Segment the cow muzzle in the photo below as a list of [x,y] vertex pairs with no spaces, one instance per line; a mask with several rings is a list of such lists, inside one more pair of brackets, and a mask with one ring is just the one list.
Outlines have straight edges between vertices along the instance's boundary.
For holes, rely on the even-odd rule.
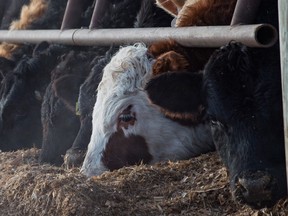
[[262,171],[247,171],[243,172],[236,178],[235,185],[234,189],[232,193],[234,198],[239,202],[248,204],[257,209],[260,208],[264,207],[269,206],[272,201],[273,188],[274,188],[276,184],[273,178],[268,172]]

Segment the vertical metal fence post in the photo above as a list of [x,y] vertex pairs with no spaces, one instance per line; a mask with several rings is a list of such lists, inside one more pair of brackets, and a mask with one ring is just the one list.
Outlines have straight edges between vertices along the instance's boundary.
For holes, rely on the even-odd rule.
[[253,21],[257,12],[261,0],[237,0],[231,23],[231,25],[244,24],[251,24]]
[[285,145],[286,165],[287,187],[288,189],[288,36],[287,32],[288,26],[288,4],[287,0],[279,0],[278,2],[279,24],[279,38],[280,46],[281,66],[282,86],[283,108],[284,131],[285,139]]
[[78,28],[80,27],[81,15],[84,9],[85,9],[84,7],[87,1],[88,0],[68,0],[65,12],[62,23],[61,28],[61,30],[67,29]]
[[95,4],[94,10],[93,13],[89,27],[91,29],[97,28],[99,23],[100,22],[98,22],[101,17],[105,14],[105,10],[107,7],[109,3],[107,0],[97,0]]

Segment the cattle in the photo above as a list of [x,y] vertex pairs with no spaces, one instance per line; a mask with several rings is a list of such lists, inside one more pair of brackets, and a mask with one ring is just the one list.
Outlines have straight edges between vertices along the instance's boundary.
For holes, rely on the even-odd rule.
[[79,118],[76,114],[76,104],[78,96],[79,88],[91,70],[95,56],[100,55],[100,51],[96,52],[80,51],[75,48],[74,50],[70,47],[68,52],[63,55],[61,61],[54,69],[51,73],[51,81],[46,90],[45,93],[41,109],[41,119],[43,130],[43,134],[42,147],[39,159],[41,163],[46,162],[56,165],[61,165],[63,162],[62,154],[63,156],[68,148],[69,149],[74,140],[80,125]]
[[250,49],[239,43],[231,43],[217,51],[211,57],[205,69],[204,81],[207,103],[207,111],[211,121],[211,127],[216,147],[220,155],[229,171],[232,193],[235,199],[243,203],[246,203],[256,208],[271,206],[280,198],[286,195],[286,184],[283,128],[279,55],[279,49],[274,49],[260,50]]
[[176,17],[175,24],[176,27],[192,26],[196,25],[197,26],[222,25],[227,25],[231,20],[236,3],[236,0],[229,0],[231,1],[223,0],[197,0],[199,1],[191,0],[165,0],[167,1],[160,0],[156,0],[156,4],[161,8],[168,12],[171,15]]
[[[51,0],[47,1],[41,0],[32,0],[22,7],[19,16],[19,18],[14,20],[9,26],[9,30],[34,29],[58,29],[60,28],[63,16],[66,6],[67,0]],[[0,56],[13,60],[17,62],[24,54],[31,55],[33,50],[33,46],[25,43],[25,47],[19,44],[14,44],[2,43],[0,46]]]
[[[156,76],[145,87],[151,101],[162,109],[183,113],[193,113],[201,104],[204,108],[206,117],[210,124],[213,139],[217,150],[229,173],[231,191],[233,196],[238,202],[247,204],[255,208],[270,207],[279,199],[287,195],[287,187],[285,171],[284,136],[282,109],[279,46],[278,42],[270,48],[249,48],[238,42],[230,42],[213,53],[202,71],[197,72],[203,76],[202,91],[196,88],[192,89],[191,83],[194,79],[191,73],[184,73],[180,71],[175,71],[172,77],[170,72]],[[269,23],[278,29],[277,1],[267,0],[261,2],[254,23]],[[178,91],[179,86],[190,90],[184,95]],[[175,102],[168,105],[162,102],[167,101],[167,97]],[[201,95],[202,99],[195,100],[195,95]]]
[[[63,49],[63,54],[60,61],[56,64],[51,72],[51,80],[46,89],[41,107],[41,111],[42,135],[43,135],[40,155],[39,158],[39,162],[43,163],[47,162],[56,165],[60,165],[64,162],[62,156],[71,145],[79,128],[79,118],[75,115],[76,111],[76,103],[80,84],[85,80],[93,65],[93,59],[102,52],[100,48],[96,51],[89,51],[88,49],[81,47],[76,47],[68,46]],[[88,0],[82,5],[83,9],[87,8],[87,9],[80,18],[78,25],[87,24],[87,20],[91,17],[91,10],[90,6],[93,1]],[[49,23],[49,19],[45,19],[45,22]]]
[[61,50],[57,45],[42,53],[42,46],[37,46],[33,57],[24,56],[17,64],[12,71],[8,72],[2,81],[0,92],[0,123],[1,127],[0,136],[0,147],[1,151],[5,151],[16,150],[20,148],[27,148],[33,146],[40,147],[42,137],[40,117],[41,97],[46,87],[45,84],[49,82],[50,78],[50,71],[57,61]]
[[[279,45],[278,43],[269,49],[263,49],[249,48],[239,43],[232,42],[215,52],[204,69],[204,90],[206,95],[207,105],[207,112],[211,120],[211,127],[216,147],[229,172],[231,189],[234,198],[241,203],[246,203],[255,208],[270,207],[280,198],[286,196],[287,192],[287,187],[285,171],[284,138],[282,102],[281,99],[281,79]],[[263,22],[271,24],[278,28],[277,1],[261,1],[256,22]]]
[[[40,116],[40,110],[43,96],[46,88],[50,80],[50,72],[60,58],[62,47],[56,45],[46,50],[48,44],[44,42],[40,44],[36,47],[30,44],[26,44],[22,46],[6,44],[1,44],[0,53],[4,67],[1,68],[3,76],[0,91],[0,99],[1,103],[0,116],[1,121],[0,142],[0,150],[7,151],[34,146],[40,147],[42,136]],[[43,29],[52,28],[57,28],[64,13],[67,1],[48,1],[44,2],[39,0],[32,0],[29,5],[23,7],[21,13],[20,18],[11,24],[10,29],[19,29],[26,28],[30,29],[42,27]],[[47,19],[52,22],[47,24]],[[49,12],[54,11],[54,13]]]
[[[239,43],[230,43],[214,53],[205,68],[204,77],[204,89],[206,93],[207,107],[208,114],[211,120],[211,127],[216,146],[219,153],[229,171],[231,188],[234,198],[240,202],[249,204],[255,208],[259,208],[267,206],[271,206],[280,198],[287,194],[285,168],[283,116],[281,96],[281,80],[279,44],[274,45],[272,48],[264,49],[249,48]],[[266,22],[278,27],[277,18],[277,1],[262,1],[257,15],[259,22]]]
[[[39,160],[42,163],[48,163],[60,166],[63,162],[63,156],[68,149],[68,154],[64,157],[67,165],[75,166],[81,158],[86,150],[79,155],[80,150],[86,149],[91,135],[91,122],[88,121],[89,117],[85,115],[81,115],[80,109],[75,108],[80,106],[77,102],[80,86],[91,71],[92,67],[104,56],[109,47],[94,46],[96,47],[80,47],[78,52],[73,52],[67,55],[51,74],[59,74],[51,79],[51,84],[48,86],[42,106],[42,114],[43,136],[42,148]],[[102,19],[100,19],[98,24],[101,28],[132,27],[137,13],[141,5],[141,1],[134,1],[131,5],[131,0],[125,0],[117,3],[109,2],[108,7]],[[91,84],[92,88],[97,88],[99,81]],[[91,92],[89,100],[94,100],[95,96]],[[77,144],[73,144],[73,140],[77,137]],[[96,72],[100,77],[101,70]],[[78,129],[81,121],[81,130]],[[87,106],[83,104],[81,107]],[[84,130],[84,137],[82,134]],[[84,142],[84,148],[82,146]]]
[[[113,46],[107,52],[104,57],[99,59],[98,63],[93,68],[89,76],[80,88],[79,96],[78,100],[80,120],[81,124],[79,131],[76,138],[73,143],[72,147],[68,150],[65,156],[65,163],[67,167],[80,165],[83,161],[91,135],[92,127],[92,113],[96,98],[96,93],[98,85],[101,79],[102,71],[105,65],[110,61],[111,57],[119,47]],[[172,18],[163,11],[155,6],[155,2],[152,0],[137,1],[142,5],[135,5],[135,1],[131,4],[130,0],[126,0],[121,3],[117,4],[111,13],[106,14],[99,24],[100,28],[115,28],[132,27],[136,28],[155,27],[165,27],[170,26]],[[110,14],[114,14],[114,17],[110,18]],[[130,10],[130,14],[126,12]],[[128,5],[130,9],[127,10]]]
[[86,176],[99,175],[105,171],[110,170],[114,170],[122,167],[142,163],[155,163],[161,161],[185,159],[213,150],[214,146],[211,135],[209,125],[202,122],[193,126],[188,127],[167,118],[163,115],[158,107],[150,103],[148,96],[144,89],[146,84],[152,76],[151,72],[153,60],[147,52],[147,47],[142,44],[137,44],[121,48],[112,58],[110,62],[104,67],[102,79],[98,87],[97,98],[94,108],[92,118],[92,135],[84,161],[81,170]]

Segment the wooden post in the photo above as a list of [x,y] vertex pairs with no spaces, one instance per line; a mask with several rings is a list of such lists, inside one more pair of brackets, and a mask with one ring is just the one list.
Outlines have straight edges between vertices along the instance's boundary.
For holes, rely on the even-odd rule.
[[288,35],[287,31],[288,27],[288,1],[286,0],[280,0],[278,1],[279,23],[279,32],[281,63],[282,88],[283,106],[283,113],[284,127],[285,143],[286,165],[287,187],[288,185]]

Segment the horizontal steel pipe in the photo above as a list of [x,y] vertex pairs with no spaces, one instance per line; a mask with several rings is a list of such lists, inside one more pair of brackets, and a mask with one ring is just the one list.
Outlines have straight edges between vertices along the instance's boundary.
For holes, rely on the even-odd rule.
[[129,44],[137,42],[141,42],[149,44],[156,41],[170,38],[174,39],[182,45],[190,47],[219,47],[226,44],[232,40],[240,42],[248,46],[255,47],[270,47],[277,41],[278,37],[277,31],[273,26],[265,24],[259,24],[255,25],[223,26],[189,27],[174,28],[168,27],[163,28],[115,29],[98,29],[94,30],[84,29],[58,30],[0,30],[0,42],[17,43],[38,43],[42,41],[47,41],[53,43],[58,43],[72,45],[90,46],[91,45],[109,45],[114,44],[116,45]]
[[241,24],[245,25],[246,24],[250,24],[254,22],[256,14],[258,10],[261,0],[237,0],[236,6],[233,15],[231,23],[231,25],[237,25]]

